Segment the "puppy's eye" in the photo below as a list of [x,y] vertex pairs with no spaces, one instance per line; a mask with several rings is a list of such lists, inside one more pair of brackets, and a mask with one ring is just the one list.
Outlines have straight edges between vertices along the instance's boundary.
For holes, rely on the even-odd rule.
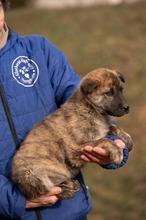
[[111,90],[110,90],[106,92],[105,91],[105,95],[110,96],[112,96],[114,92],[112,88]]

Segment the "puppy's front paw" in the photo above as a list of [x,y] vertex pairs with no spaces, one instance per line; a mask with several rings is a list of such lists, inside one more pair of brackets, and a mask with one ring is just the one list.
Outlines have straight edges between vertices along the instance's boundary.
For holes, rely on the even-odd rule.
[[118,165],[119,164],[122,162],[123,158],[123,150],[119,149],[112,151],[110,151],[109,155],[114,164]]
[[133,146],[133,141],[131,137],[128,133],[125,133],[126,138],[125,139],[124,141],[130,152],[132,150]]
[[115,163],[116,164],[120,164],[123,159],[123,150],[118,147],[114,141],[107,138],[103,138],[99,140],[97,145],[101,148],[105,149],[109,156],[111,160],[111,162]]

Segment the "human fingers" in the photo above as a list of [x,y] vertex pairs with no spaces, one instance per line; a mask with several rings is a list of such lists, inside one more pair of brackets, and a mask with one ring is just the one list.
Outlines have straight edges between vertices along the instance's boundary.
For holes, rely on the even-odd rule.
[[103,157],[107,156],[107,151],[104,149],[97,146],[98,147],[86,146],[82,148],[81,151],[83,153],[87,152],[85,153],[89,152],[87,153],[98,154],[100,156],[105,156]]
[[104,165],[108,164],[112,162],[109,156],[103,157],[104,156],[100,157],[102,156],[95,154],[97,155],[86,153],[82,155],[81,154],[81,159],[82,159],[86,162],[99,164],[100,165]]
[[106,164],[111,162],[111,160],[109,156],[109,155],[105,149],[97,147],[91,148],[90,146],[86,146],[86,147],[82,149],[82,153],[81,158],[82,159],[86,162],[96,163],[101,165]]
[[42,207],[47,206],[51,206],[57,202],[59,200],[57,196],[50,196],[49,198],[42,200],[44,199],[39,200],[41,199],[36,200],[38,199],[32,200],[27,200],[26,203],[26,207],[27,209],[31,208]]
[[83,153],[85,154],[81,155],[81,160],[82,158],[85,162],[94,163],[99,163],[101,159],[96,156],[93,155],[88,153]]
[[49,192],[44,195],[38,197],[34,199],[28,199],[26,202],[26,208],[32,208],[46,206],[50,206],[56,203],[59,199],[60,198],[56,195],[59,195],[61,192],[61,188],[56,186],[55,186],[49,191],[51,192]]

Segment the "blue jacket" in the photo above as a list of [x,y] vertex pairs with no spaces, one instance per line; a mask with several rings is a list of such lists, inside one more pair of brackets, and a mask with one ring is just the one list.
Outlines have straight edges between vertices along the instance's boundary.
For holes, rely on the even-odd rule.
[[[19,143],[20,145],[27,134],[32,127],[46,116],[56,110],[71,94],[74,91],[80,80],[79,76],[75,74],[63,53],[45,38],[38,36],[28,36],[23,37],[19,36],[14,31],[10,35],[6,45],[0,50],[0,93],[1,97],[0,102],[0,218],[5,217],[8,219],[37,220],[35,209],[27,210],[25,208],[25,197],[13,183],[11,180],[11,162],[16,150],[16,148],[6,114],[3,101],[6,102],[13,122]],[[76,194],[75,198],[68,200],[63,200],[50,207],[40,208],[41,215],[43,220],[81,220],[92,208],[91,198],[87,190],[88,199],[85,198],[85,193],[82,187]],[[126,162],[128,155],[128,151],[125,149],[125,156],[123,162],[118,166],[120,167]],[[105,165],[105,168],[119,168],[110,163],[109,167]],[[80,178],[83,186],[84,186],[82,177],[80,174]]]

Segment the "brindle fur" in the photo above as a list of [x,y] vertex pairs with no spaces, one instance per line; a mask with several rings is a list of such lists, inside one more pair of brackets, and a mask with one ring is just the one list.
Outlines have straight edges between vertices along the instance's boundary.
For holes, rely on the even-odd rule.
[[125,100],[124,100],[122,91],[123,89],[124,78],[120,72],[102,68],[91,72],[84,77],[77,89],[65,104],[64,104],[55,112],[47,117],[33,128],[27,136],[22,145],[14,157],[12,165],[12,178],[22,191],[28,198],[35,198],[46,193],[55,185],[62,187],[62,193],[60,194],[60,198],[73,198],[76,190],[80,188],[78,181],[74,181],[73,178],[78,174],[80,170],[86,163],[80,158],[81,154],[80,150],[84,146],[88,145],[101,147],[107,150],[112,160],[115,164],[119,164],[123,158],[123,151],[112,141],[106,138],[107,134],[111,133],[121,137],[131,151],[133,145],[131,137],[120,128],[111,124],[110,116],[116,116],[120,117],[129,111],[129,107]]

